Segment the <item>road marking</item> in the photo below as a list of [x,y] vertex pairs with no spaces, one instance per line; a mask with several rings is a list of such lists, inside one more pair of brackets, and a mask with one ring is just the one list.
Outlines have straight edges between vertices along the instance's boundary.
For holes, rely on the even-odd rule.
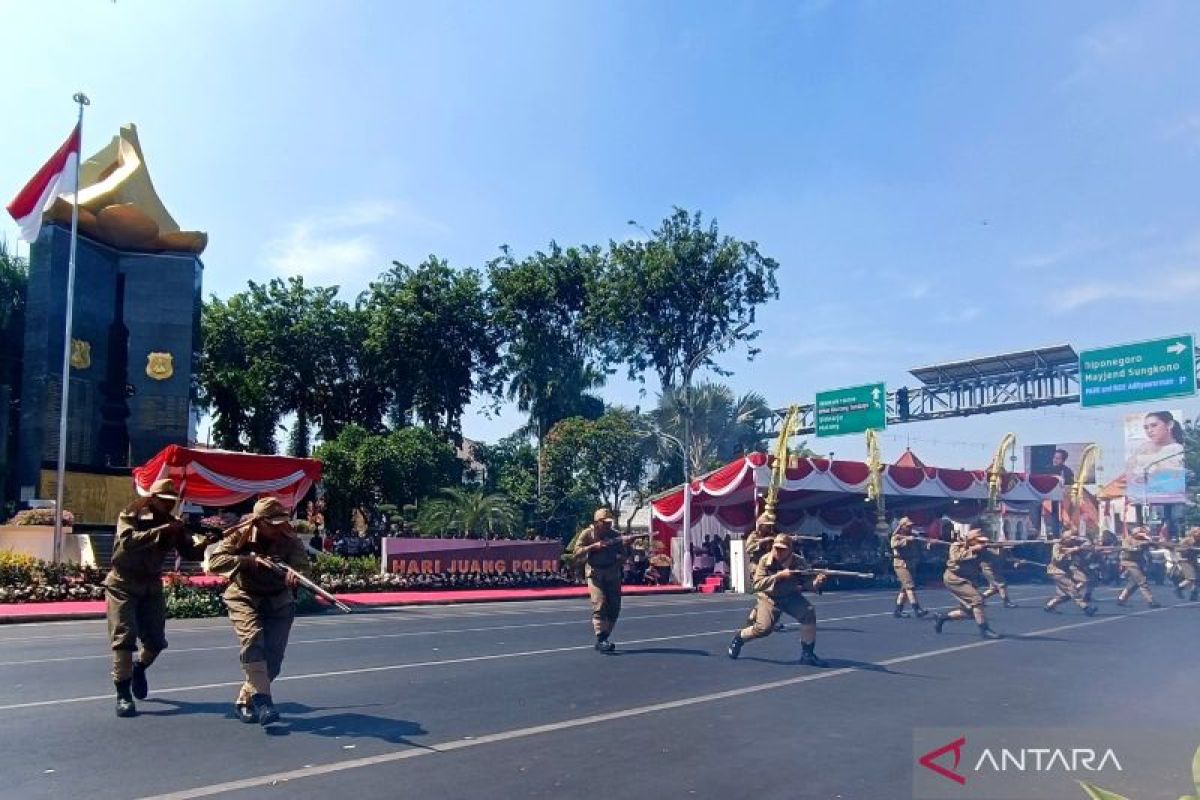
[[[849,667],[808,674],[766,683],[646,705],[573,719],[505,731],[434,745],[426,745],[367,757],[279,772],[145,797],[141,800],[189,800],[286,782],[397,762],[429,755],[449,753],[460,750],[594,725],[725,700],[861,672],[859,668]],[[873,665],[885,667],[1016,641],[1022,637],[1010,637],[1006,639],[978,641],[881,660]],[[1149,609],[1120,616],[1094,619],[1032,631],[1020,636],[1025,637],[1045,635],[1103,624],[1166,610],[1173,607]]]
[[[395,671],[425,667],[444,666],[590,650],[593,645],[573,645],[555,648],[544,648],[535,650],[488,654],[458,658],[396,664],[281,676],[275,682],[285,682]],[[112,694],[104,694],[0,705],[0,711],[7,711],[59,705],[112,700]],[[717,630],[622,641],[622,645],[644,644],[720,635],[729,636],[734,627],[724,627]],[[159,695],[241,686],[243,681],[235,681],[184,686],[157,690]],[[889,611],[823,619],[820,624],[889,616],[893,613]],[[945,606],[939,608],[952,608],[957,606]]]

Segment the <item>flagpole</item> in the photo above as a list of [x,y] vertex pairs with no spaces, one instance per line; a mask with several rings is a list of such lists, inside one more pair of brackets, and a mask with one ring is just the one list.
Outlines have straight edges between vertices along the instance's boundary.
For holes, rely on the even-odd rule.
[[73,325],[73,308],[78,228],[80,165],[82,158],[82,124],[84,107],[91,103],[84,93],[78,92],[72,98],[79,105],[78,124],[80,135],[80,147],[76,157],[68,273],[64,341],[61,380],[61,396],[59,424],[55,514],[52,561],[59,564],[62,560],[63,546],[63,513],[66,451],[67,447],[67,424],[69,404],[69,380]]

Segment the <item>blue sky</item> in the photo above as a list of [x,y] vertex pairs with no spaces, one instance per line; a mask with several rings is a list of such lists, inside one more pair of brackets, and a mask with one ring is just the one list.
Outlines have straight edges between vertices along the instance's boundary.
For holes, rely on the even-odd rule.
[[[135,121],[159,192],[182,227],[209,231],[204,291],[226,296],[253,279],[293,273],[355,293],[394,259],[415,263],[432,251],[460,266],[480,266],[506,243],[522,254],[553,239],[567,244],[630,236],[630,218],[650,228],[676,204],[717,217],[724,231],[751,240],[780,262],[781,299],[761,313],[763,354],[750,364],[739,351],[722,358],[736,388],[760,390],[775,405],[811,400],[816,390],[881,379],[898,386],[913,366],[1061,342],[1083,347],[1196,330],[1200,277],[1200,5],[1186,2],[794,3],[607,3],[175,2],[83,0],[59,5],[0,0],[6,118],[0,190],[12,194],[65,136],[73,121],[72,92],[83,88],[92,99],[85,127],[85,151],[97,150],[124,122]],[[887,456],[897,456],[908,441],[927,460],[949,466],[981,466],[1005,430],[1015,430],[1020,442],[1099,440],[1115,465],[1125,408],[1093,413],[1070,408],[894,427],[884,439]],[[473,415],[464,423],[467,436],[492,440],[518,426],[511,409],[496,419]],[[604,391],[610,402],[652,404],[653,379],[645,397],[621,380]],[[862,456],[858,437],[821,441],[841,457]],[[16,238],[6,216],[0,234]]]

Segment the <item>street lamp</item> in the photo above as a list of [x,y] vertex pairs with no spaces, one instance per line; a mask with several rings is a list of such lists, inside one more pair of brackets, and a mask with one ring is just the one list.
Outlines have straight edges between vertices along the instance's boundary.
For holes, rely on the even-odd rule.
[[693,588],[692,564],[690,549],[691,510],[690,505],[690,477],[688,465],[688,456],[684,443],[677,438],[660,430],[654,429],[636,431],[644,436],[653,436],[677,446],[683,460],[684,483],[683,488],[683,514],[681,532],[680,583],[683,588]]

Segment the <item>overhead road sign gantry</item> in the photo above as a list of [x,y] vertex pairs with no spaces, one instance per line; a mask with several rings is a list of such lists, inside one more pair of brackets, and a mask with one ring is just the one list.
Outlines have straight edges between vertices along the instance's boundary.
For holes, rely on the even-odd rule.
[[1109,346],[1080,352],[1079,359],[1080,389],[1080,405],[1085,408],[1195,396],[1196,390],[1196,356],[1193,335],[1185,334],[1144,341]]
[[815,420],[816,436],[821,437],[860,433],[870,429],[881,430],[886,427],[887,411],[887,394],[885,384],[881,382],[817,393],[815,405]]

